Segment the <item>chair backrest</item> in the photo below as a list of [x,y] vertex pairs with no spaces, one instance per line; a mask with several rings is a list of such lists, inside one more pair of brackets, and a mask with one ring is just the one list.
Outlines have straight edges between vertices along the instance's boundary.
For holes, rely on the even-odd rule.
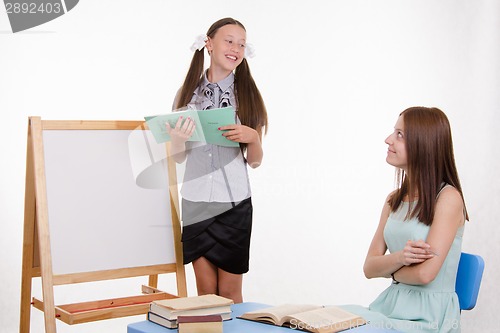
[[474,308],[477,300],[481,282],[484,269],[484,261],[481,256],[462,252],[458,268],[455,290],[458,295],[461,310],[470,310]]

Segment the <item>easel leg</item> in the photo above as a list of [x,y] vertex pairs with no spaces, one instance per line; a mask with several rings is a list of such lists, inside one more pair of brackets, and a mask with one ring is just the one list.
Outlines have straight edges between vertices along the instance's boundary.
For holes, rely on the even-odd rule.
[[30,135],[30,131],[28,131],[27,156],[25,194],[24,230],[23,245],[22,273],[21,288],[20,313],[20,333],[29,333],[30,329],[32,280],[33,274],[32,272],[34,260],[35,214],[34,172],[33,165],[33,154]]
[[56,325],[54,297],[52,264],[50,242],[50,233],[48,219],[48,208],[46,190],[45,165],[44,156],[41,118],[30,117],[31,145],[33,152],[34,187],[35,193],[36,228],[39,244],[39,251],[42,286],[44,316],[45,322],[45,333],[56,333]]

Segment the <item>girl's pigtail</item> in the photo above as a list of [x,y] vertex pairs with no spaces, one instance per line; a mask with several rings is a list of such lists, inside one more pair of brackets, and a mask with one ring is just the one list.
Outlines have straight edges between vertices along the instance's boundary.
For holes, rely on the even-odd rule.
[[204,59],[204,47],[203,49],[195,51],[187,74],[181,89],[178,101],[175,107],[177,109],[185,106],[191,101],[193,93],[199,84],[201,78],[203,73]]
[[235,86],[238,103],[238,115],[242,124],[250,127],[254,129],[263,130],[266,134],[268,125],[267,118],[267,111],[262,97],[259,90],[256,85],[249,68],[247,60],[243,59],[242,63],[236,68],[235,75]]

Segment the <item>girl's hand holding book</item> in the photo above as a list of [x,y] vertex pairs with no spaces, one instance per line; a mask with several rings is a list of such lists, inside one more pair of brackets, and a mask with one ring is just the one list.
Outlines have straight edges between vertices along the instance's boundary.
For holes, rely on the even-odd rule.
[[226,131],[221,134],[230,140],[241,143],[252,143],[260,141],[260,136],[256,130],[244,125],[234,124],[220,127],[219,130]]
[[191,137],[194,132],[195,127],[195,123],[189,116],[183,123],[183,118],[181,115],[178,119],[174,128],[173,129],[167,121],[166,124],[166,129],[171,138],[173,145],[184,144]]

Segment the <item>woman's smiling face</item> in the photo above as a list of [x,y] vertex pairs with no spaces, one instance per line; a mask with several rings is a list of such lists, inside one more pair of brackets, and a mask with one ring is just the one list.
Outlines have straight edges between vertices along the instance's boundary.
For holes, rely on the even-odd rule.
[[407,171],[407,157],[405,137],[404,128],[404,120],[403,116],[399,116],[399,117],[394,128],[394,132],[386,138],[385,143],[388,144],[388,148],[386,160],[388,164]]

